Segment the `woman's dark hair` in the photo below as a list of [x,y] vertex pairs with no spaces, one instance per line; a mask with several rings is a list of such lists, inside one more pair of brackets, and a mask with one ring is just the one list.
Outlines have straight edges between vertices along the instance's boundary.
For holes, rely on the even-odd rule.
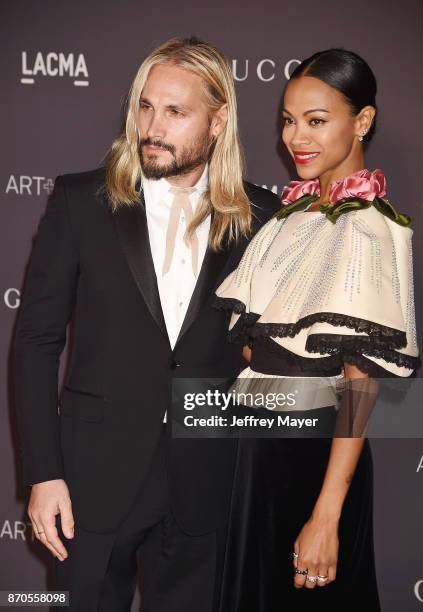
[[[291,80],[303,76],[313,76],[339,91],[350,105],[355,115],[365,106],[370,105],[377,109],[376,100],[377,85],[375,75],[367,63],[356,53],[342,49],[335,48],[318,52],[303,61],[293,72],[290,78]],[[370,128],[364,138],[365,143],[371,140],[376,126],[376,116]]]

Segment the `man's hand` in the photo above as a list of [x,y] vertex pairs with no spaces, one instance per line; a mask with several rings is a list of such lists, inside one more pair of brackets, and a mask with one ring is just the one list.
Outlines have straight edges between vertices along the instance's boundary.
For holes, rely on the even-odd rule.
[[32,489],[28,507],[28,514],[31,520],[36,538],[46,546],[58,559],[62,561],[67,558],[68,554],[58,534],[55,522],[55,516],[60,513],[62,530],[65,537],[69,539],[74,537],[74,523],[68,487],[63,479],[55,479],[32,485]]

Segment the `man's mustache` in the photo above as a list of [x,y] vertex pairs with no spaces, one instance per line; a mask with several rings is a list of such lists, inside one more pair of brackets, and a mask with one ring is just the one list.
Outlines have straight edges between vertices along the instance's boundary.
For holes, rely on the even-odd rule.
[[150,145],[153,146],[160,147],[165,150],[168,150],[170,153],[175,154],[176,150],[175,146],[161,141],[156,139],[144,138],[146,139],[141,139],[139,145],[141,147]]

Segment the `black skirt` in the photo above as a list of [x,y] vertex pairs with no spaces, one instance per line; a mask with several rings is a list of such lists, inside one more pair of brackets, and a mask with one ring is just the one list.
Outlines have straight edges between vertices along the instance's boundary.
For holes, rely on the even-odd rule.
[[370,445],[366,439],[344,503],[338,529],[339,547],[336,579],[324,587],[298,589],[293,586],[294,572],[292,552],[295,539],[310,516],[320,491],[327,466],[332,438],[240,438],[235,473],[234,487],[230,515],[227,548],[223,576],[220,612],[310,612],[317,605],[326,612],[353,611],[380,612],[374,560],[372,514],[373,480],[373,467]]

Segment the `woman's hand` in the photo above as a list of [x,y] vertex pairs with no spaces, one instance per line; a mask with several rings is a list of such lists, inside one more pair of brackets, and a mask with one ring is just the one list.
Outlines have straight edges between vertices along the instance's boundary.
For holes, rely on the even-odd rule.
[[[304,570],[308,569],[308,573],[305,575],[294,573],[294,587],[299,588],[305,587],[312,589],[317,586],[322,587],[335,580],[338,555],[338,548],[339,544],[338,535],[338,520],[331,517],[314,516],[312,515],[302,529],[294,543],[294,552],[299,556],[294,558],[294,567],[300,570]],[[318,579],[318,576],[327,576],[326,580]],[[315,577],[317,580],[310,581],[309,577]]]

